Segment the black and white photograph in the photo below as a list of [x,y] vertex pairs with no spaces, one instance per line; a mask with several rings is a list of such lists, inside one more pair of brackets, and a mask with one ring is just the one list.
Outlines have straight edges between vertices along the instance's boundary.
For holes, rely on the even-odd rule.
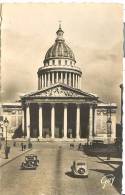
[[125,63],[124,56],[124,41],[125,33],[124,29],[125,15],[125,10],[123,4],[117,3],[63,3],[1,3],[0,6],[0,195],[101,195],[117,195],[122,194],[122,178],[123,126],[123,64]]

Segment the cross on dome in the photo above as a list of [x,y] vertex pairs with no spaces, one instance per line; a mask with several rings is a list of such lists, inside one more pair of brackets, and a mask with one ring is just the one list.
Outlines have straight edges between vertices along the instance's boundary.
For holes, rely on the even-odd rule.
[[61,22],[63,21],[59,20],[59,29],[61,29]]
[[63,21],[59,20],[59,28],[57,32],[56,31],[57,37],[56,41],[57,39],[57,41],[60,40],[64,40],[63,37],[64,32],[61,27],[61,22]]

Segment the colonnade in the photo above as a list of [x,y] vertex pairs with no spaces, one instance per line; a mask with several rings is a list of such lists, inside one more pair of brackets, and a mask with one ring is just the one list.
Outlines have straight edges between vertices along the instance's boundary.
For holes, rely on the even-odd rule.
[[63,83],[69,86],[76,88],[81,89],[81,78],[79,74],[68,72],[63,72],[57,71],[59,72],[52,72],[42,73],[42,74],[38,76],[38,89],[41,89],[45,87],[48,87],[53,84],[59,83]]
[[[27,139],[28,138],[30,138],[30,105],[29,103],[26,107],[25,118],[26,118],[24,127],[22,128],[26,128]],[[76,139],[79,139],[80,137],[80,116],[81,112],[80,108],[80,104],[76,104]],[[95,127],[93,115],[93,108],[90,104],[89,109],[89,137],[90,139],[93,135],[93,130]],[[67,119],[68,103],[66,104],[62,104],[64,105],[63,108],[64,108],[63,115],[64,115],[63,118],[64,137],[62,138],[67,139],[67,135],[68,129],[67,125],[68,123]],[[55,138],[55,119],[56,121],[55,114],[55,104],[51,104],[51,138]],[[39,138],[43,138],[43,104],[39,104],[39,134]],[[23,123],[24,125],[24,122]]]

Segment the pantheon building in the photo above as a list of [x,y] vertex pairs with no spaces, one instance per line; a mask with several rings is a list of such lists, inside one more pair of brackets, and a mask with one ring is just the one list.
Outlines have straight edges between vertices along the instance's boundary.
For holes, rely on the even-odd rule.
[[101,101],[97,95],[83,91],[81,84],[82,72],[80,68],[76,66],[76,61],[75,56],[71,48],[67,45],[63,36],[64,33],[60,25],[56,33],[57,35],[56,39],[53,45],[47,51],[43,62],[43,66],[39,68],[37,73],[38,77],[38,89],[31,93],[26,94],[20,98],[22,104],[23,114],[22,127],[24,134],[27,139],[34,139],[56,141],[65,141],[74,140],[74,141],[100,138],[105,140],[109,134],[107,124],[108,119],[111,121],[110,135],[113,141],[116,136],[116,104],[114,103],[107,104]]

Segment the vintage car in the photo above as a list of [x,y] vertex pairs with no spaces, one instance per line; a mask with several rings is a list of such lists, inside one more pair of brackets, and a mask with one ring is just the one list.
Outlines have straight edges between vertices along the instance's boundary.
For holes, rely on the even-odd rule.
[[73,161],[73,166],[72,164],[71,169],[73,176],[84,177],[88,177],[88,172],[87,163],[83,160],[75,160],[77,161]]
[[21,167],[21,169],[36,169],[38,165],[39,161],[36,155],[32,154],[25,156],[25,160],[26,161],[22,162]]

